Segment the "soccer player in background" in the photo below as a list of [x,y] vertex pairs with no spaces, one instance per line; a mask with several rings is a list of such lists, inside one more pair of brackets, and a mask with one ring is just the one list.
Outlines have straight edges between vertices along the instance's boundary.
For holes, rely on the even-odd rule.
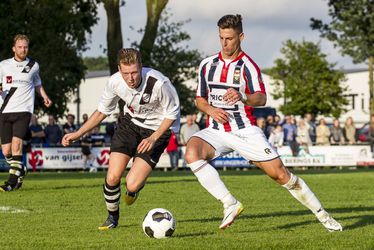
[[125,102],[124,111],[119,118],[118,126],[113,136],[110,151],[109,167],[107,173],[103,190],[106,206],[109,214],[106,221],[100,226],[99,231],[114,228],[118,225],[119,215],[119,205],[121,193],[120,186],[121,177],[131,158],[134,158],[131,168],[126,177],[126,189],[125,202],[128,206],[134,203],[152,170],[156,165],[168,144],[171,133],[171,128],[179,130],[179,123],[180,111],[179,100],[175,89],[168,78],[154,69],[142,67],[141,56],[139,51],[131,49],[120,49],[118,56],[118,72],[112,75],[107,84],[102,95],[97,109],[89,118],[78,131],[65,135],[62,140],[62,144],[66,147],[96,126],[109,115],[115,111],[117,103],[121,99]]
[[13,49],[14,57],[0,62],[0,91],[1,95],[0,122],[0,132],[2,147],[2,151],[5,158],[10,167],[8,180],[4,184],[0,186],[0,191],[10,191],[19,189],[22,185],[23,181],[28,169],[23,165],[22,158],[22,153],[23,141],[27,133],[30,121],[34,108],[35,90],[40,94],[44,101],[45,107],[50,107],[52,103],[44,89],[39,74],[39,64],[34,60],[27,57],[29,49],[29,38],[25,35],[19,34],[14,37]]
[[230,192],[223,183],[214,167],[210,165],[208,161],[218,156],[235,150],[262,170],[270,177],[289,191],[296,199],[313,212],[321,223],[330,231],[341,231],[343,227],[325,211],[320,202],[304,181],[299,177],[290,172],[285,168],[276,151],[269,143],[260,128],[254,125],[256,121],[252,113],[253,107],[266,105],[266,93],[260,70],[253,60],[241,50],[241,43],[244,38],[241,15],[225,15],[218,22],[218,28],[221,47],[220,52],[203,60],[200,65],[196,101],[197,108],[209,116],[209,122],[206,128],[194,134],[188,142],[185,157],[188,164],[202,186],[213,196],[222,202],[224,209],[224,217],[219,228],[224,229],[231,225],[236,217],[244,210],[243,206]]

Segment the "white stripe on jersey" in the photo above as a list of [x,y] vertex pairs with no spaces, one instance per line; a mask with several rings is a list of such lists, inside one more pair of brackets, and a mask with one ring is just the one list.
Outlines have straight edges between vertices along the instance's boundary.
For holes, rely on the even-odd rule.
[[153,130],[157,130],[160,125],[165,118],[175,120],[172,129],[175,131],[179,131],[180,121],[180,108],[179,99],[176,91],[169,79],[160,72],[149,68],[142,68],[142,81],[137,89],[130,89],[119,72],[116,73],[111,76],[106,86],[99,102],[98,109],[101,112],[107,115],[113,113],[119,100],[121,99],[125,102],[124,113],[128,113],[133,118],[132,121],[139,126]]
[[241,129],[255,124],[255,118],[253,115],[253,107],[246,106],[240,101],[233,105],[228,105],[223,100],[223,96],[229,87],[233,88],[242,93],[252,94],[256,92],[260,92],[266,94],[260,71],[257,65],[249,56],[242,52],[236,59],[227,64],[223,59],[220,52],[203,60],[200,64],[199,69],[198,86],[196,92],[196,97],[206,98],[210,105],[223,109],[229,113],[229,122],[224,124],[217,123],[209,116],[209,127],[224,131],[229,131]]
[[1,96],[1,101],[0,101],[2,107],[2,113],[19,112],[26,112],[33,113],[34,109],[34,105],[35,93],[34,88],[41,85],[41,80],[39,74],[39,64],[36,62],[28,58],[21,62],[16,61],[13,57],[0,62],[0,81],[2,84],[3,92]]

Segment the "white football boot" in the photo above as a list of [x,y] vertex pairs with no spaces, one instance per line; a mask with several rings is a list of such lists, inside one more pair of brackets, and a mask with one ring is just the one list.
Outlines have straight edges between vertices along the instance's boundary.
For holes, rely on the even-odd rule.
[[238,201],[235,202],[237,203],[226,207],[224,204],[224,217],[220,226],[219,227],[220,229],[224,229],[228,227],[234,222],[235,218],[241,214],[244,209],[243,205]]
[[342,231],[343,229],[342,225],[339,223],[333,218],[324,210],[323,210],[316,215],[318,220],[319,220],[326,229],[331,232],[338,231]]

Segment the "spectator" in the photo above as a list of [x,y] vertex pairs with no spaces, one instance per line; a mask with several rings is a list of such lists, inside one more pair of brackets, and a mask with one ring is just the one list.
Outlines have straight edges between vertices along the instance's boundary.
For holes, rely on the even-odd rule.
[[306,125],[304,120],[302,119],[300,119],[298,123],[297,130],[297,135],[296,140],[299,145],[303,147],[305,152],[308,154],[309,154],[309,146],[313,145],[312,144],[309,133],[309,130]]
[[178,169],[179,153],[177,136],[172,130],[168,145],[166,149],[166,151],[168,154],[170,159],[170,163],[172,171],[174,171]]
[[306,113],[304,116],[304,118],[305,124],[309,131],[309,135],[313,144],[314,143],[316,142],[316,127],[314,118],[312,114],[310,113]]
[[256,122],[257,126],[261,129],[267,138],[268,138],[268,135],[266,135],[266,122],[264,118],[262,117],[258,117],[260,118],[257,118]]
[[37,117],[33,114],[31,118],[31,123],[29,127],[31,134],[31,144],[41,144],[44,142],[45,134],[45,133],[42,127],[38,122],[38,121]]
[[333,125],[330,129],[331,134],[330,139],[331,144],[335,145],[340,144],[344,144],[344,142],[345,142],[342,128],[340,127],[340,123],[338,119],[334,119],[333,121]]
[[200,130],[198,125],[194,122],[193,115],[187,115],[186,118],[186,123],[181,126],[180,133],[180,141],[181,145],[185,146],[192,135]]
[[326,122],[323,117],[319,120],[319,124],[316,128],[316,144],[318,145],[325,146],[330,145],[330,135],[331,135],[329,127],[326,124]]
[[[90,168],[89,169],[91,173],[91,169],[93,169],[93,163],[94,157],[91,150],[92,148],[92,139],[91,135],[92,131],[88,131],[81,139],[81,148],[84,160],[84,169]],[[92,170],[92,172],[97,172],[94,170]]]
[[269,142],[273,147],[278,148],[282,147],[283,145],[284,139],[284,135],[282,127],[279,123],[278,125],[276,125],[274,129],[270,134],[269,138]]
[[266,137],[269,138],[270,136],[270,135],[275,128],[275,124],[276,125],[274,121],[274,117],[272,115],[268,115],[266,119],[266,123],[265,132]]
[[101,127],[97,126],[92,129],[91,136],[92,145],[98,147],[99,147],[103,146],[105,142],[105,135],[101,133],[100,132],[100,128]]
[[55,117],[53,115],[49,115],[48,118],[48,124],[45,128],[44,130],[45,136],[45,142],[47,146],[52,146],[60,144],[62,137],[62,132],[60,128],[56,123]]
[[354,124],[352,117],[348,117],[345,122],[344,128],[343,129],[343,133],[345,140],[348,144],[355,144],[357,140],[357,130]]
[[285,122],[282,127],[283,127],[284,135],[284,142],[288,145],[290,146],[292,153],[293,156],[298,156],[299,146],[296,140],[297,132],[297,128],[293,121],[292,117],[290,115],[286,115],[285,118]]
[[68,114],[67,117],[67,121],[63,126],[63,130],[64,134],[66,134],[71,133],[76,131],[77,129],[74,123],[75,119],[75,116],[72,114]]
[[274,118],[274,124],[275,126],[279,124],[281,124],[281,117],[279,115],[275,115]]
[[82,116],[82,121],[81,125],[83,125],[88,119],[88,114],[86,113],[85,112]]

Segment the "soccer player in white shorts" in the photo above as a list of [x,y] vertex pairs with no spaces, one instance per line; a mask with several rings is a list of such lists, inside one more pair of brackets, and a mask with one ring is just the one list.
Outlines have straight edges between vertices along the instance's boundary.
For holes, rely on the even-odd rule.
[[221,154],[227,153],[235,150],[262,170],[269,176],[285,188],[301,203],[312,211],[323,225],[330,231],[342,231],[342,226],[327,213],[318,199],[303,180],[290,172],[285,168],[276,151],[268,142],[263,133],[255,124],[255,118],[252,113],[254,106],[262,106],[266,104],[266,93],[260,70],[254,61],[242,51],[240,45],[244,37],[241,15],[225,15],[218,22],[221,51],[218,53],[203,60],[200,65],[199,70],[198,84],[196,92],[196,104],[198,109],[209,116],[207,127],[193,135],[188,142],[185,155],[186,161],[202,186],[213,196],[222,202],[224,209],[224,217],[219,228],[224,229],[230,226],[238,215],[243,211],[244,207],[230,192],[220,178],[218,172],[207,162]]

